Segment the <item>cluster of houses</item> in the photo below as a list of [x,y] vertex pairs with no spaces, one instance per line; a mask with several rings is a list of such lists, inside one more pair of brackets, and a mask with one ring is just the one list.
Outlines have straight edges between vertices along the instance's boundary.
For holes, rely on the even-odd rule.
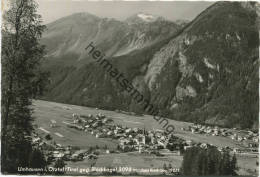
[[148,131],[143,128],[130,128],[112,124],[113,120],[108,118],[100,113],[94,116],[90,114],[88,116],[73,114],[73,123],[67,123],[69,127],[78,129],[86,132],[90,132],[94,136],[97,138],[108,138],[117,139],[119,142],[118,149],[122,152],[126,152],[137,151],[140,153],[144,153],[155,154],[159,156],[161,155],[158,150],[167,149],[171,151],[176,151],[179,155],[182,150],[195,146],[207,147],[207,144],[195,143],[189,140],[186,141],[172,134],[167,134],[165,131],[157,129]]
[[[100,132],[100,128],[104,126],[109,124],[110,123],[114,121],[111,119],[106,118],[106,116],[100,113],[95,116],[94,116],[91,114],[87,115],[89,116],[74,114],[72,115],[73,119],[73,122],[70,123],[66,122],[62,122],[68,125],[68,127],[75,128],[80,130],[89,131],[93,131],[92,133],[93,135],[95,131],[95,135],[98,137],[99,135],[103,136],[105,135],[104,130],[102,134],[102,132]],[[98,131],[99,133],[97,133]]]
[[119,138],[119,143],[120,147],[124,152],[133,151],[137,151],[140,153],[149,153],[149,154],[153,153],[160,156],[160,153],[158,153],[158,150],[163,149],[168,149],[172,151],[177,151],[179,154],[181,149],[188,145],[185,141],[171,134],[169,135],[165,133],[165,132],[161,130],[157,130],[147,131],[144,129],[133,128],[133,129],[129,128],[124,130],[123,129],[125,136]]
[[[91,115],[86,116],[73,114],[73,124],[67,125],[90,133],[97,138],[107,138],[118,139],[119,143],[118,150],[124,152],[137,151],[141,153],[153,153],[157,155],[161,155],[158,150],[167,149],[171,151],[175,151],[179,154],[184,150],[191,147],[195,146],[199,146],[203,148],[206,148],[212,145],[205,143],[196,143],[189,140],[184,140],[172,134],[168,134],[162,130],[147,130],[139,128],[132,128],[124,127],[120,125],[114,125],[112,119],[109,119],[104,115],[100,113],[95,116]],[[232,131],[226,128],[214,127],[197,124],[188,127],[187,131],[191,131],[192,133],[209,134],[207,135],[229,137],[234,140],[246,142],[248,148],[239,149],[233,149],[234,152],[240,152],[245,151],[245,149],[249,152],[256,151],[258,147],[258,134],[248,131],[247,135],[245,136],[238,135]],[[223,151],[225,149],[218,147],[219,151]]]
[[109,119],[104,115],[100,113],[95,116],[89,114],[88,116],[73,114],[73,124],[69,123],[68,124],[69,127],[76,128],[90,133],[97,138],[107,138],[118,139],[119,143],[118,149],[124,152],[134,151],[145,152],[152,152],[153,150],[164,149],[171,145],[171,138],[174,135],[168,135],[165,131],[161,130],[146,131],[145,129],[137,128],[130,128],[119,125],[110,124],[114,121],[111,119]]
[[[111,119],[100,113],[94,116],[90,114],[86,116],[84,115],[72,114],[72,122],[64,122],[68,127],[78,129],[78,130],[88,132],[97,138],[109,138],[118,140],[118,145],[117,150],[112,150],[104,149],[104,153],[121,152],[131,152],[135,151],[141,153],[154,154],[158,156],[163,156],[164,149],[169,153],[176,153],[179,155],[187,149],[195,146],[199,146],[203,148],[207,148],[214,145],[212,145],[205,143],[196,143],[190,140],[185,140],[176,136],[173,134],[168,134],[162,130],[147,130],[143,128],[129,128],[114,124],[112,119]],[[57,159],[61,158],[68,161],[77,161],[86,159],[97,159],[100,152],[97,148],[91,148],[87,150],[81,150],[72,146],[65,147],[52,141],[49,139],[40,137],[37,133],[34,133],[32,139],[32,144],[41,148],[50,162],[54,161]],[[250,140],[256,143],[256,147],[251,145],[251,148],[258,149],[258,134],[248,131],[247,136],[238,135],[227,129],[223,128],[206,126],[198,124],[191,125],[185,130],[194,133],[208,134],[214,136],[222,136],[229,137],[238,141]],[[234,153],[245,152],[245,149],[233,149]],[[51,127],[56,127],[56,122],[51,120]],[[221,152],[224,148],[218,148]],[[250,148],[247,149],[248,153]]]
[[237,133],[240,131],[236,131],[226,128],[221,128],[217,126],[211,127],[213,126],[208,126],[199,124],[195,124],[193,125],[188,127],[188,129],[182,129],[184,130],[193,132],[191,133],[205,134],[213,136],[221,136],[230,138],[233,140],[243,143],[246,146],[244,147],[253,148],[258,148],[259,140],[259,134],[251,131],[243,131],[243,133]]
[[260,143],[259,142],[259,138],[258,133],[254,133],[251,131],[247,131],[247,134],[245,136],[239,135],[235,133],[230,136],[231,139],[236,140],[241,142],[242,141],[247,140],[251,140],[256,144]]
[[260,142],[259,141],[258,137],[258,133],[255,133],[251,131],[247,131],[247,134],[243,136],[236,133],[227,128],[221,128],[217,126],[211,127],[213,126],[208,126],[199,124],[195,124],[193,125],[188,127],[187,131],[191,131],[192,133],[209,134],[207,135],[218,136],[229,137],[234,140],[240,141],[247,140],[251,140],[256,143]]
[[199,124],[196,124],[189,126],[188,129],[182,129],[185,130],[193,132],[191,133],[206,134],[214,136],[223,136],[225,137],[233,135],[231,134],[232,133],[227,130],[229,129],[224,128],[220,128],[217,126],[214,127],[210,126],[203,125]]
[[41,150],[44,154],[46,158],[47,161],[51,163],[56,161],[58,159],[62,159],[66,161],[80,161],[86,159],[86,158],[91,159],[97,159],[98,152],[97,154],[94,147],[88,150],[80,150],[80,148],[72,146],[63,146],[60,144],[55,143],[55,141],[47,140],[41,137],[36,133],[33,133],[32,138],[32,145],[36,147]]

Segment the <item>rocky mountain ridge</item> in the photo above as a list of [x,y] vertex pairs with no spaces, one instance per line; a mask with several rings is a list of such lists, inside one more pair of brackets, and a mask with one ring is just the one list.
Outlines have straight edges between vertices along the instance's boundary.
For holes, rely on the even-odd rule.
[[[71,64],[84,59],[85,63],[89,62],[88,57],[84,49],[90,42],[94,42],[99,48],[107,54],[107,57],[123,55],[135,50],[140,49],[171,36],[181,29],[176,23],[165,20],[157,20],[146,23],[146,21],[128,24],[128,22],[120,21],[108,18],[102,18],[86,13],[77,13],[60,19],[47,25],[47,29],[43,35],[42,43],[47,46],[47,58],[64,62],[66,60],[70,66]],[[79,66],[84,63],[79,62]]]
[[[205,10],[186,26],[181,29],[176,30],[175,25],[168,21],[158,20],[147,23],[135,23],[129,26],[124,23],[108,19],[98,20],[94,17],[88,20],[93,23],[92,27],[87,25],[88,31],[95,30],[97,21],[101,24],[120,24],[120,28],[112,28],[104,27],[98,32],[89,32],[88,38],[99,36],[94,42],[97,47],[109,57],[106,58],[130,80],[137,90],[159,108],[160,115],[179,120],[196,122],[230,127],[247,128],[256,128],[258,124],[258,54],[259,38],[257,22],[259,18],[255,10],[256,4],[252,2],[247,3],[233,2],[217,2]],[[55,101],[103,108],[111,110],[120,109],[128,111],[143,112],[142,108],[115,82],[103,68],[92,62],[81,63],[80,67],[75,67],[73,63],[65,65],[64,59],[57,64],[50,59],[43,68],[51,72],[52,82],[44,99]],[[145,35],[139,44],[135,37],[142,30]],[[58,26],[51,24],[51,29],[47,35],[56,36],[52,32]],[[73,51],[83,52],[86,45],[81,48],[76,45]],[[130,36],[127,41],[127,45],[121,45],[125,35]],[[85,53],[76,59],[82,58],[91,61]],[[111,35],[107,36],[100,35],[102,30]],[[175,30],[171,35],[167,35],[173,26]],[[49,37],[42,39],[48,41]],[[144,41],[149,41],[147,45]]]

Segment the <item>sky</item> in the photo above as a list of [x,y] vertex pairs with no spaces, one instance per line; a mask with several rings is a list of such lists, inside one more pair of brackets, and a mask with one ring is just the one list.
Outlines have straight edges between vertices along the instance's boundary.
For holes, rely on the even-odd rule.
[[214,2],[198,1],[161,1],[105,1],[98,1],[76,0],[36,0],[39,5],[38,9],[38,13],[42,15],[43,23],[46,24],[56,20],[62,17],[70,15],[74,13],[83,12],[87,12],[100,17],[114,18],[118,20],[124,20],[128,17],[135,14],[141,12],[161,16],[167,19],[172,21],[180,19],[191,20],[195,18],[202,11]]

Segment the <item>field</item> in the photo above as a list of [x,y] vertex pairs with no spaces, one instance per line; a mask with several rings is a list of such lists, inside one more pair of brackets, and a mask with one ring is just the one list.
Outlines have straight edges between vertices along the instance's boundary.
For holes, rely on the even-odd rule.
[[[129,167],[138,169],[142,168],[147,169],[152,168],[156,168],[163,169],[163,165],[165,164],[168,166],[170,163],[174,169],[179,169],[181,165],[182,160],[182,156],[176,155],[174,155],[162,157],[151,156],[151,155],[140,154],[136,152],[132,152],[130,153],[125,153],[111,154],[99,155],[99,157],[96,161],[85,159],[84,161],[76,162],[67,162],[68,166],[76,168],[77,167],[83,169],[90,166],[92,164],[96,167],[104,167],[113,168],[117,167],[118,169],[121,167]],[[144,173],[142,174],[149,175],[154,175],[159,174],[161,173],[151,172],[149,173]],[[128,174],[132,172],[130,172],[123,172],[123,174]]]
[[[163,129],[161,125],[149,115],[139,116],[133,116],[112,111],[103,110],[92,108],[72,105],[36,100],[33,103],[35,123],[38,127],[37,131],[43,135],[49,132],[55,141],[63,145],[71,145],[78,146],[82,149],[86,149],[91,146],[96,146],[103,147],[107,145],[109,149],[115,149],[117,145],[116,140],[96,138],[88,133],[70,128],[69,129],[62,121],[71,121],[73,113],[84,115],[101,113],[114,120],[114,124],[120,124],[129,127],[136,127],[148,129]],[[163,163],[171,163],[173,167],[180,168],[182,156],[174,156],[165,158],[149,157],[145,155],[124,153],[125,154],[107,154],[102,156],[96,161],[96,165],[104,166],[113,162],[113,159],[119,158],[121,165],[148,167],[154,166],[155,167],[162,167]],[[192,140],[196,142],[203,142],[222,147],[226,146],[233,147],[241,147],[242,145],[235,141],[229,138],[216,136],[209,136],[201,134],[193,134],[187,131],[184,131],[180,128],[187,128],[191,123],[169,120],[170,124],[175,125],[175,134],[180,137],[186,140]],[[243,175],[251,175],[257,168],[256,164],[257,157],[255,156],[247,157],[249,156],[238,156],[238,164],[240,168],[239,172]],[[82,162],[71,163],[68,165],[73,166],[77,165],[84,167],[91,163],[84,161]],[[50,124],[53,120],[57,122],[58,127],[50,127]]]
[[[80,147],[82,149],[86,149],[90,147],[90,146],[94,146],[99,145],[97,146],[103,147],[107,144],[108,148],[113,149],[117,146],[116,142],[109,139],[105,139],[97,138],[90,134],[75,129],[69,128],[68,128],[66,124],[63,123],[63,121],[71,121],[72,119],[72,114],[74,110],[65,110],[59,107],[57,103],[53,104],[54,103],[45,104],[48,102],[36,101],[35,104],[36,105],[34,115],[35,118],[35,122],[38,127],[37,131],[41,134],[44,134],[49,133],[57,143],[64,145],[72,145]],[[57,127],[50,127],[51,121],[51,120],[55,120],[57,125]]]

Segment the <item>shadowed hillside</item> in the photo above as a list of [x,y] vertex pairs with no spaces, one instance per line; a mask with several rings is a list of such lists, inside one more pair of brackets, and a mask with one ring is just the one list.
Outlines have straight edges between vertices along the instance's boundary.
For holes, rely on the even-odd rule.
[[[80,33],[73,27],[62,27],[65,32],[55,34],[55,29],[60,29],[63,22],[69,19],[62,19],[51,24],[43,42],[48,45],[51,39],[57,41],[51,48],[44,68],[51,72],[51,84],[44,98],[48,100],[97,107],[114,110],[119,109],[138,112],[143,112],[142,108],[138,106],[128,93],[124,91],[113,78],[90,58],[84,49],[90,42],[89,40],[95,38],[94,43],[102,52],[106,53],[107,57],[143,95],[159,108],[161,115],[166,116],[172,119],[243,128],[256,128],[258,124],[258,42],[257,15],[254,3],[224,2],[217,2],[199,15],[181,30],[176,28],[176,24],[160,19],[148,23],[144,22],[131,24],[108,19],[100,19],[93,16],[83,15],[88,21],[78,19],[68,24],[80,23],[87,26],[78,28],[80,32],[84,29],[87,41],[81,42]],[[67,35],[68,42],[58,42],[68,31],[76,36]],[[136,35],[142,31],[144,37],[137,40]],[[69,49],[74,52],[62,57],[64,53],[68,53]],[[78,63],[75,67],[75,61],[85,59]],[[109,25],[102,28],[98,25]],[[103,35],[97,34],[101,30]]]

